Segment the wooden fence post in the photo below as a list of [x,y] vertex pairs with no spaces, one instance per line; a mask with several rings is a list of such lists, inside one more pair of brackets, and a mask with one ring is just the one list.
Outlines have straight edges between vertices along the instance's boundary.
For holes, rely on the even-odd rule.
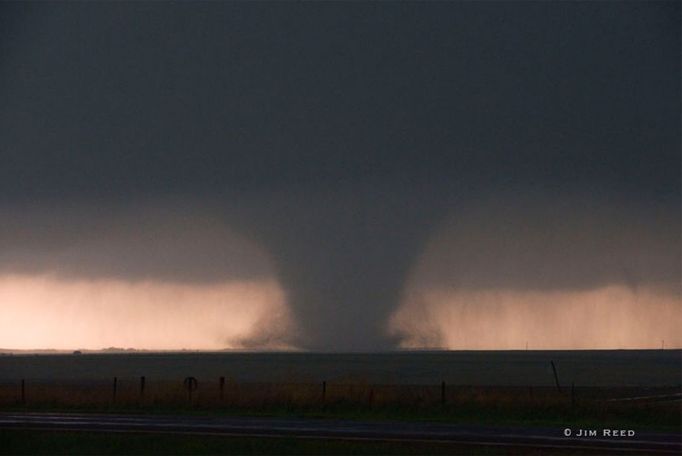
[[198,382],[196,378],[194,377],[186,377],[183,382],[183,384],[188,393],[188,397],[190,405],[192,404],[192,393],[196,390],[198,389]]
[[142,398],[144,395],[146,379],[145,376],[141,376],[140,379],[140,397]]
[[559,392],[561,392],[561,388],[557,372],[555,365],[553,361],[551,361],[551,365],[553,372],[554,377],[556,385],[557,388]]

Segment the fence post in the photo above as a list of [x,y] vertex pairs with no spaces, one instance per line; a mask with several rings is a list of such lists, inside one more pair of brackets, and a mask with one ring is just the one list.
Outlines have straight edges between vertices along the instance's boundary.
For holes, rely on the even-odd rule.
[[553,372],[554,377],[556,385],[557,388],[560,393],[561,391],[561,389],[557,372],[555,365],[553,361],[551,361],[551,365]]
[[192,404],[192,394],[197,388],[198,390],[198,382],[196,378],[192,377],[186,377],[183,382],[183,384],[185,388],[188,392],[188,397],[190,405]]
[[146,380],[145,376],[141,376],[140,379],[140,397],[142,398],[144,395],[145,386]]
[[114,377],[113,382],[113,394],[112,399],[113,397],[113,402],[116,402],[117,390],[117,377]]
[[223,376],[222,375],[219,379],[220,398],[222,400],[224,399],[224,395],[225,377]]

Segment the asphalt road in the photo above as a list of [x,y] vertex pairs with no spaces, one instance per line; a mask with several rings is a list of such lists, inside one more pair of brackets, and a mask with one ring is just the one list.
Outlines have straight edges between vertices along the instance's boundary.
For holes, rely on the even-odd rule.
[[604,437],[602,429],[596,429],[597,436],[577,437],[578,429],[572,429],[573,435],[566,437],[564,428],[524,428],[475,426],[446,424],[394,422],[364,422],[345,420],[302,419],[286,418],[177,416],[40,413],[0,413],[0,429],[21,429],[112,432],[137,432],[214,435],[250,437],[282,437],[415,442],[423,441],[516,447],[593,449],[608,452],[619,452],[623,451],[647,454],[682,454],[682,433],[636,432],[634,436]]

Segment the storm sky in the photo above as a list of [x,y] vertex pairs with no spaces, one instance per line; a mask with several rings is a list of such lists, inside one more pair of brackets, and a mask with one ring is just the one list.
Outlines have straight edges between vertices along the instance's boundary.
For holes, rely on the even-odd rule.
[[[450,348],[510,348],[534,334],[539,346],[571,348],[657,346],[662,338],[680,346],[681,301],[680,2],[86,2],[0,3],[0,323],[6,329],[45,316],[37,333],[13,331],[0,346],[59,345],[37,335],[70,321],[87,326],[89,335],[106,326],[110,339],[74,339],[64,346],[116,343],[159,348],[179,346],[162,334],[202,316],[181,344],[200,348],[282,346],[321,350],[380,350],[406,346],[446,346]],[[554,342],[531,328],[539,325],[564,338]],[[155,327],[154,340],[135,336]]]

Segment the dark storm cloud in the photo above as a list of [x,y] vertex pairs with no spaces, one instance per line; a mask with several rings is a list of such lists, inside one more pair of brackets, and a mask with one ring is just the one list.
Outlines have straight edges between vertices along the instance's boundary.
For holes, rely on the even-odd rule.
[[567,195],[558,200],[533,194],[499,200],[482,200],[460,206],[453,217],[443,222],[430,241],[430,245],[423,253],[412,279],[420,288],[449,287],[455,290],[572,291],[588,290],[611,285],[622,285],[636,293],[640,286],[652,287],[680,297],[682,290],[681,238],[679,208],[668,204],[610,201],[588,195]]
[[60,206],[53,208],[41,206],[0,208],[0,273],[51,274],[60,278],[115,278],[129,281],[162,280],[178,282],[205,283],[239,280],[256,280],[270,278],[273,274],[273,266],[267,252],[225,225],[217,210],[178,200],[127,205],[116,204],[99,207],[91,205]]
[[556,199],[576,191],[610,201],[626,211],[661,202],[674,226],[679,223],[680,183],[680,6],[678,2],[520,3],[150,3],[2,3],[0,18],[0,202],[10,207],[27,204],[63,206],[83,202],[102,206],[172,198],[218,201],[220,217],[232,228],[260,243],[272,256],[309,346],[364,349],[390,345],[381,330],[398,300],[405,276],[436,222],[453,214],[463,201],[475,202],[483,193],[501,201],[518,193],[547,194]]

